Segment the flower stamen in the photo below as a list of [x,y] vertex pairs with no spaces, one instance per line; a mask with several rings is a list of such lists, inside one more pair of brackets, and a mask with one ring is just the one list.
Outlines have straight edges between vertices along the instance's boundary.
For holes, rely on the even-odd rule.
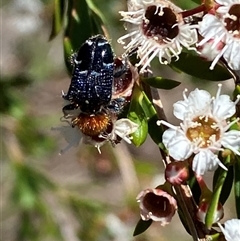
[[186,135],[188,139],[192,142],[195,142],[196,145],[201,148],[206,148],[210,146],[216,141],[220,138],[220,130],[216,123],[214,119],[207,116],[200,116],[193,119],[192,122],[193,125],[189,128],[187,130]]

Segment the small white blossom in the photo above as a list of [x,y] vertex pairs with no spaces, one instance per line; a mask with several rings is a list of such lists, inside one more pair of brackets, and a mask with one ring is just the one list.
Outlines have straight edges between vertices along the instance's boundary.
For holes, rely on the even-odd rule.
[[239,241],[240,239],[240,220],[238,219],[233,219],[226,221],[224,225],[226,227],[223,227],[219,222],[218,224],[225,237],[226,240],[229,241]]
[[178,56],[184,47],[191,50],[191,46],[197,42],[197,33],[195,25],[186,24],[183,19],[181,14],[182,10],[171,2],[167,0],[130,0],[128,3],[128,12],[121,11],[120,13],[123,18],[122,20],[128,23],[127,28],[128,26],[129,33],[119,38],[118,42],[124,44],[126,39],[130,38],[130,42],[124,47],[128,53],[137,48],[137,53],[141,60],[138,64],[138,66],[142,66],[140,72],[143,72],[155,56],[157,55],[161,64],[167,64],[171,62],[171,58],[174,57],[178,60]]
[[196,89],[190,93],[187,98],[185,91],[183,92],[184,101],[179,101],[174,104],[174,115],[183,122],[178,126],[174,126],[164,121],[158,121],[170,128],[163,133],[163,143],[168,150],[170,156],[177,160],[181,161],[186,159],[193,155],[192,169],[199,175],[203,175],[207,171],[215,170],[219,165],[226,170],[226,167],[221,162],[218,157],[218,152],[223,150],[222,146],[225,148],[229,149],[236,154],[240,155],[239,148],[240,150],[240,131],[236,130],[229,130],[230,127],[240,119],[237,119],[229,124],[228,119],[236,112],[236,103],[240,100],[240,95],[235,102],[231,101],[229,95],[220,95],[221,89],[221,85],[219,85],[218,91],[216,97],[212,98],[208,91]]
[[116,120],[114,123],[112,128],[110,128],[110,132],[109,133],[106,131],[101,133],[97,136],[90,136],[83,134],[79,128],[77,126],[73,127],[71,125],[58,127],[52,127],[51,131],[52,130],[55,131],[59,131],[61,136],[63,137],[68,144],[66,147],[61,150],[59,154],[63,154],[67,151],[72,147],[76,147],[81,143],[85,144],[89,144],[97,148],[100,154],[101,153],[100,148],[103,145],[108,141],[109,141],[114,145],[118,143],[119,143],[120,139],[122,139],[128,143],[131,144],[131,139],[130,135],[136,131],[138,129],[139,125],[133,122],[126,118],[121,118],[123,119]]
[[126,118],[123,118],[116,121],[113,127],[113,129],[109,137],[111,141],[115,141],[117,139],[117,135],[118,136],[125,141],[130,144],[131,144],[131,139],[130,135],[136,131],[138,129],[139,125],[133,122]]
[[[221,5],[216,7],[216,14],[214,15],[209,13],[204,16],[202,20],[199,24],[199,33],[204,37],[198,44],[198,46],[203,46],[211,40],[212,42],[211,51],[209,51],[209,59],[211,60],[212,56],[212,52],[216,52],[215,49],[221,47],[218,52],[214,57],[214,59],[210,67],[212,70],[217,63],[219,59],[223,56],[226,61],[231,68],[235,70],[240,70],[240,54],[239,56],[240,48],[240,0],[215,0],[216,4]],[[206,54],[203,55],[206,56]]]

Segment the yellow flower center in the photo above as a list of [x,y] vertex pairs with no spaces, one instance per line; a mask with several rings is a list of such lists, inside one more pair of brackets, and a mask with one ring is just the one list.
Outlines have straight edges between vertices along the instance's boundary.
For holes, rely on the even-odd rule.
[[189,127],[186,133],[187,138],[192,142],[195,142],[201,148],[205,148],[209,147],[212,143],[220,139],[220,130],[214,119],[206,116],[200,116],[195,118],[191,121],[194,123],[194,127]]

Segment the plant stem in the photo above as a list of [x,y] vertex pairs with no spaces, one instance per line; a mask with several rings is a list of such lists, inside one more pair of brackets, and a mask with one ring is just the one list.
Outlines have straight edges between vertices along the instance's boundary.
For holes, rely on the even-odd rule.
[[[205,234],[204,229],[202,224],[195,220],[196,209],[196,205],[189,187],[188,185],[182,185],[178,186],[172,187],[173,191],[175,191],[176,195],[176,198],[178,202],[178,206],[180,207],[184,214],[189,230],[190,233],[193,239],[193,241],[205,240]],[[148,97],[153,103],[159,118],[159,119],[167,121],[167,119],[162,106],[160,96],[157,89],[151,88],[150,86],[142,84],[145,92],[148,96]],[[169,161],[167,160],[169,159],[164,151],[160,148],[159,148],[164,164],[167,165]]]

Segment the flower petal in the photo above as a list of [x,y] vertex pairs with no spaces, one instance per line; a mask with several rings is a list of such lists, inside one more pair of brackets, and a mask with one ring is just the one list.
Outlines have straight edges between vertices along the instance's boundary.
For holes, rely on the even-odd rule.
[[174,110],[174,114],[178,119],[183,120],[185,117],[186,119],[186,114],[190,115],[194,115],[198,114],[198,115],[202,113],[206,113],[206,108],[209,108],[209,104],[211,103],[211,96],[208,91],[203,90],[199,90],[198,88],[188,94],[190,95],[188,97],[186,100],[176,102],[173,106]]
[[211,151],[207,149],[203,150],[202,150],[197,154],[195,156],[192,163],[192,169],[199,175],[205,175],[203,174],[207,171],[215,171],[218,166],[218,164],[220,161],[216,155]]
[[117,120],[115,124],[114,125],[112,133],[113,136],[111,138],[112,140],[116,139],[115,136],[116,135],[117,135],[123,139],[128,143],[131,144],[131,141],[129,135],[133,133],[138,129],[139,125],[133,122],[126,118],[122,118],[122,119]]
[[225,237],[226,240],[229,241],[239,241],[240,239],[240,220],[238,219],[232,219],[225,222],[225,229],[219,222],[218,224]]
[[240,131],[235,130],[231,130],[229,131],[224,133],[222,138],[221,143],[224,147],[229,149],[233,151],[235,154],[240,155]]
[[165,131],[162,138],[164,139],[162,140],[165,146],[168,150],[170,156],[174,158],[176,160],[184,160],[191,156],[193,152],[192,146],[190,141],[186,138],[185,134],[180,130],[169,129]]
[[234,102],[230,99],[230,96],[226,95],[220,95],[219,97],[214,100],[213,101],[213,116],[215,116],[219,119],[225,119],[230,117],[234,115],[236,111],[236,106]]
[[223,25],[216,16],[215,16],[211,14],[206,14],[203,18],[201,22],[199,24],[199,32],[204,38],[199,44],[200,46],[209,40],[213,38],[218,38],[225,30]]
[[[240,70],[240,43],[239,39],[234,39],[228,46],[227,50],[224,52],[223,56],[226,60],[228,64],[232,69],[236,70]],[[229,36],[229,42],[231,38]]]

